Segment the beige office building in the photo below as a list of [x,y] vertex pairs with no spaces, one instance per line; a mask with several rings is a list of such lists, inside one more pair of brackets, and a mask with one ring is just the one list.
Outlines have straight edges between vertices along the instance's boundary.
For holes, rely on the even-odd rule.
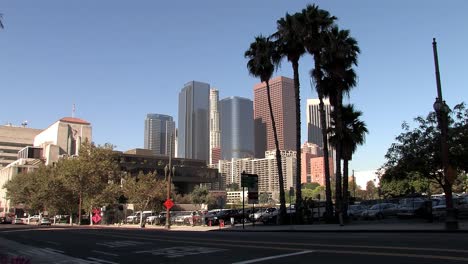
[[0,170],[5,167],[9,164],[17,160],[18,152],[25,147],[29,146],[33,146],[34,138],[43,130],[17,126],[19,127],[9,125],[0,126]]
[[[275,151],[267,151],[265,154],[265,158],[259,159],[246,158],[242,159],[233,159],[229,161],[220,160],[218,166],[222,184],[221,188],[225,188],[227,184],[236,183],[241,187],[241,174],[244,170],[246,173],[257,174],[259,182],[258,184],[260,193],[265,192],[272,194],[273,199],[279,200],[279,183],[275,153]],[[289,188],[295,186],[296,163],[296,151],[281,151],[283,174],[284,189],[289,191]]]

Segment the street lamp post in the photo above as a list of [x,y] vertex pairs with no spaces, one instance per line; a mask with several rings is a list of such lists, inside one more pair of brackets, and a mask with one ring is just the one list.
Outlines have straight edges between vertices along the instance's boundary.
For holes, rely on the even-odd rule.
[[435,68],[436,79],[437,87],[437,97],[433,106],[437,116],[438,125],[441,132],[441,155],[443,170],[444,171],[445,185],[449,188],[444,188],[446,201],[446,209],[447,215],[445,224],[447,229],[451,230],[458,229],[458,224],[453,206],[452,191],[451,187],[453,183],[453,171],[449,163],[449,156],[447,140],[448,136],[448,114],[450,110],[446,103],[443,99],[442,94],[439,67],[438,63],[437,44],[435,38],[433,38],[433,48]]
[[[167,185],[167,200],[170,200],[171,190],[171,185],[172,179],[171,175],[176,173],[175,172],[175,167],[172,167],[172,134],[170,137],[169,156],[169,164],[166,165],[164,169],[165,173],[165,177]],[[166,207],[166,223],[165,227],[170,230],[170,224],[171,226],[170,219],[170,207]]]

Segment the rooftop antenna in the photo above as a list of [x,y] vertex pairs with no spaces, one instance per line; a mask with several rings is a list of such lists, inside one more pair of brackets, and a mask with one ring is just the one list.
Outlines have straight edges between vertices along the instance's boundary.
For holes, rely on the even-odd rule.
[[24,129],[28,124],[28,121],[26,120],[22,122],[21,125]]
[[74,119],[76,110],[75,104],[73,104],[72,111],[72,116]]

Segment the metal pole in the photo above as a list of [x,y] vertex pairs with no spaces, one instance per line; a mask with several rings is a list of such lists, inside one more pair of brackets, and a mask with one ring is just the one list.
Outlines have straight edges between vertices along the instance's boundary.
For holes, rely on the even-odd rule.
[[[171,174],[173,173],[172,162],[172,139],[173,137],[171,133],[170,139],[169,156],[169,161],[167,181],[167,199],[170,199],[171,187]],[[166,208],[166,228],[169,229],[171,224],[170,221],[170,208]]]
[[[255,226],[255,216],[254,218],[255,212],[255,203],[253,203],[253,207],[252,211],[253,219],[252,224],[254,228]],[[250,219],[250,214],[249,217]]]
[[438,100],[442,101],[442,91],[441,87],[440,74],[438,60],[437,45],[436,40],[437,39],[433,38],[433,49],[435,68],[436,79],[437,87]]
[[[243,214],[243,218],[245,218],[244,205],[244,199],[245,201],[244,192],[244,187],[242,187],[242,202]],[[243,229],[245,228],[245,224],[243,220],[242,222],[242,225]]]
[[[449,162],[449,156],[447,140],[448,134],[448,115],[449,109],[443,99],[441,85],[439,68],[438,61],[437,44],[435,38],[433,38],[433,48],[435,68],[436,79],[437,87],[437,94],[438,96],[434,105],[434,109],[436,112],[441,133],[441,156],[444,173],[445,183],[451,190],[453,181],[451,174],[452,172]],[[450,189],[449,193],[446,193],[446,207],[447,215],[445,224],[446,228],[451,230],[458,229],[458,222],[455,216],[455,212],[453,206],[452,192]]]

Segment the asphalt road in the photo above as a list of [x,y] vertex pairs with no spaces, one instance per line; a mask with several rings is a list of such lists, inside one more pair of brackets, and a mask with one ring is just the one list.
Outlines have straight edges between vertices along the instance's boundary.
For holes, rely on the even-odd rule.
[[468,238],[465,233],[348,233],[332,232],[328,233],[248,232],[189,232],[141,229],[75,228],[40,227],[28,226],[4,228],[0,225],[0,263],[101,263],[105,264],[122,263],[189,263],[194,264],[217,263],[376,263],[468,263]]

